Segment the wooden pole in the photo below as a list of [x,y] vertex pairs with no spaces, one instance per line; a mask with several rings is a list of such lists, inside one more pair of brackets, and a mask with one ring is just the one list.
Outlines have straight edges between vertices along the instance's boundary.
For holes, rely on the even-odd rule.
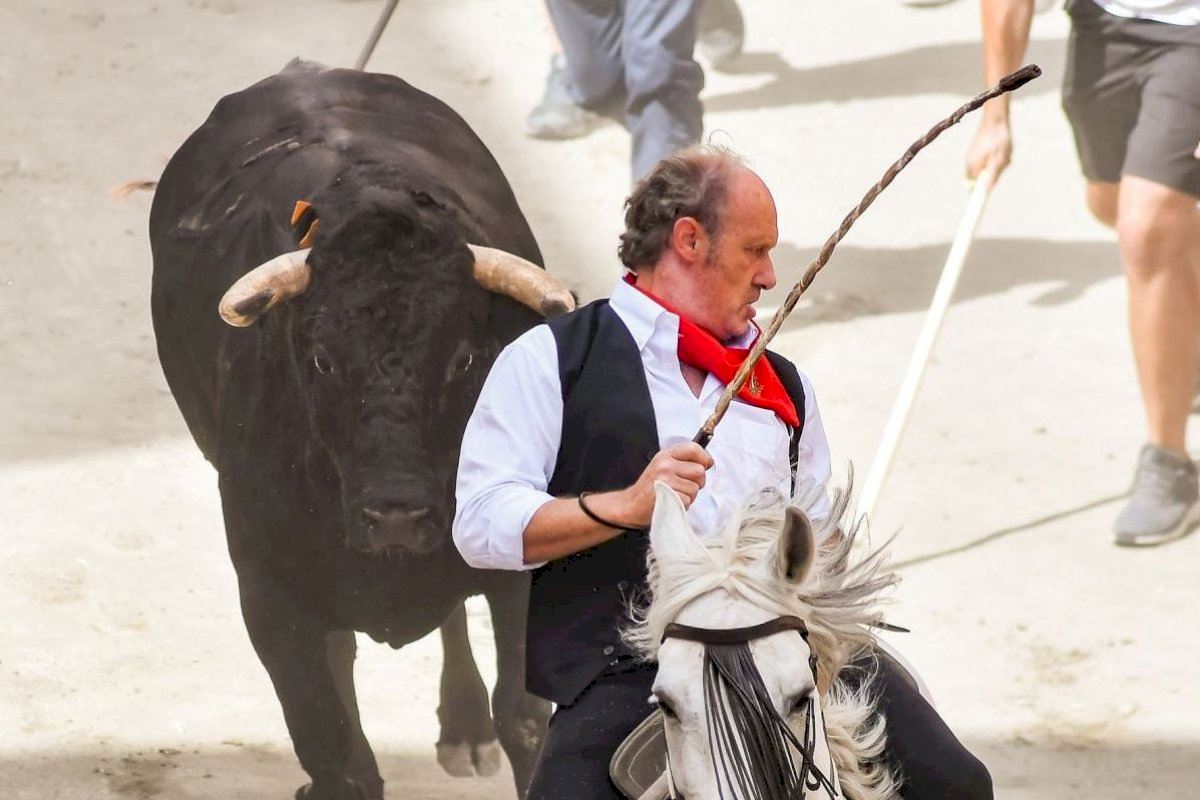
[[989,169],[979,175],[969,196],[966,207],[953,241],[898,394],[891,412],[865,484],[856,506],[856,513],[867,516],[868,520],[878,500],[909,416],[934,346],[951,301],[977,228],[980,222],[996,177],[995,171]]
[[355,63],[354,69],[361,71],[365,68],[393,13],[398,4],[399,0],[389,0],[375,24]]

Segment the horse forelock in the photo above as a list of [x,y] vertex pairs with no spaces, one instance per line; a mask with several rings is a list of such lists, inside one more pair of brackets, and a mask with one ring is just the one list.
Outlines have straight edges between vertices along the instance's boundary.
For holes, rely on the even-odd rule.
[[[814,514],[821,493],[816,489],[804,486],[793,499],[769,489],[736,510],[722,531],[704,540],[696,539],[688,552],[661,559],[651,552],[648,557],[648,595],[641,604],[631,609],[632,623],[624,633],[630,645],[647,660],[655,659],[666,625],[676,621],[683,609],[701,597],[720,588],[772,614],[798,616],[810,626],[810,643],[823,669],[838,670],[869,641],[862,627],[880,621],[881,592],[898,581],[895,575],[884,570],[886,545],[852,563],[850,554],[863,523],[854,519],[849,504],[851,482],[849,478],[844,489],[834,490],[830,513],[819,517]],[[813,566],[798,586],[780,578],[770,567],[789,504],[797,506],[814,522],[814,535],[819,544]]]

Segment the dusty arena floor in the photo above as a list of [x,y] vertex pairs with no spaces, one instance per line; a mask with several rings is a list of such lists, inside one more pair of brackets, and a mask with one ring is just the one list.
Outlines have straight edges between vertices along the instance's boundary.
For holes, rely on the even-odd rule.
[[[0,81],[7,107],[0,124],[0,365],[0,798],[7,800],[285,800],[303,782],[271,687],[243,632],[212,471],[189,439],[158,367],[149,320],[148,194],[114,203],[105,191],[124,180],[157,177],[165,159],[223,95],[269,75],[295,55],[344,66],[354,58],[382,2],[249,0],[48,0],[0,7]],[[1108,536],[1144,433],[1125,329],[1124,290],[1112,237],[1086,215],[1069,131],[1058,107],[1067,19],[1055,9],[1035,20],[1032,56],[1048,73],[1016,100],[1017,160],[994,195],[874,523],[874,532],[900,531],[894,550],[904,578],[890,616],[914,632],[892,640],[921,668],[950,724],[989,765],[1001,798],[1183,798],[1200,786],[1200,691],[1197,680],[1200,535],[1151,551],[1118,550]],[[707,129],[748,156],[777,195],[783,233],[776,264],[788,285],[845,212],[912,139],[979,89],[978,5],[968,1],[916,10],[885,0],[752,0],[746,53],[732,73],[708,75]],[[553,271],[590,297],[606,293],[618,274],[614,253],[627,174],[628,137],[612,124],[579,141],[546,144],[523,138],[523,116],[540,95],[547,47],[537,0],[404,0],[372,63],[448,101],[477,129],[507,172]],[[778,344],[813,378],[836,458],[867,468],[965,199],[962,156],[974,120],[924,153],[854,229]],[[439,653],[435,637],[395,652],[366,640],[359,663],[360,703],[392,798],[459,800],[510,797],[510,777],[456,780],[443,776],[433,757]],[[472,604],[470,625],[481,668],[493,676],[487,611]]]

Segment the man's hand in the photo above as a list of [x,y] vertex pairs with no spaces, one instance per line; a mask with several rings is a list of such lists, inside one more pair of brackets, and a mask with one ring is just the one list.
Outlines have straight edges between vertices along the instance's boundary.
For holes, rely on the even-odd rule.
[[998,177],[1009,164],[1012,156],[1012,138],[1008,120],[1006,115],[1003,119],[989,119],[985,117],[973,138],[967,152],[967,177],[973,180],[986,170],[993,170],[994,179]]
[[713,458],[702,448],[692,441],[671,446],[657,453],[633,486],[619,492],[615,492],[614,503],[619,502],[619,521],[632,527],[647,527],[651,521],[655,500],[654,485],[656,481],[663,481],[680,495],[685,508],[689,507],[705,483],[707,470],[713,466]]

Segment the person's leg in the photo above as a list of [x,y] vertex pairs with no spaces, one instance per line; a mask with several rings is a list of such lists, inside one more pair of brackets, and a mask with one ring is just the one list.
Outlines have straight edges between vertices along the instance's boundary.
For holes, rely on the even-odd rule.
[[588,107],[599,105],[623,88],[623,68],[620,61],[620,40],[621,18],[617,2],[589,3],[582,0],[547,0],[545,7],[552,55],[542,98],[527,115],[526,128],[529,137],[544,139],[569,139],[585,135],[599,124],[601,117]]
[[[875,688],[879,695],[879,709],[884,715],[887,734],[886,752],[900,773],[902,797],[908,800],[989,800],[993,797],[992,779],[986,767],[962,745],[938,714],[919,693],[914,682],[903,675],[903,669],[885,655],[879,654]],[[863,663],[863,669],[871,670],[872,666]]]
[[609,763],[618,746],[652,711],[649,701],[655,673],[654,665],[636,665],[623,672],[601,675],[572,705],[560,707],[551,718],[547,734],[526,800],[625,800],[609,778]]
[[1114,531],[1118,545],[1153,545],[1187,534],[1200,518],[1200,495],[1196,468],[1186,453],[1186,429],[1197,381],[1197,358],[1200,353],[1200,213],[1196,206],[1200,193],[1200,161],[1195,158],[1200,120],[1200,34],[1148,23],[1127,26],[1128,35],[1138,37],[1193,36],[1187,45],[1137,39],[1141,50],[1138,118],[1127,144],[1119,193],[1117,234],[1129,292],[1129,327],[1150,441],[1142,451],[1131,500],[1118,519]]
[[1162,42],[1162,36],[1191,35],[1162,24],[1118,18],[1085,1],[1069,4],[1073,25],[1064,80],[1063,105],[1072,125],[1081,166],[1088,179],[1088,206],[1102,222],[1115,225],[1129,288],[1129,325],[1150,436],[1139,457],[1130,498],[1114,524],[1115,542],[1126,545],[1158,544],[1186,533],[1200,510],[1195,468],[1184,452],[1186,423],[1195,390],[1200,308],[1194,259],[1196,228],[1195,198],[1200,194],[1200,163],[1193,156],[1200,127],[1200,88],[1194,78],[1200,71],[1200,47]]
[[1179,457],[1186,456],[1185,431],[1195,385],[1197,356],[1200,345],[1200,217],[1195,198],[1152,181],[1128,175],[1121,181],[1117,231],[1129,289],[1129,327],[1151,443]]
[[623,88],[624,70],[622,59],[622,35],[623,15],[620,3],[615,0],[546,0],[546,6],[562,49],[571,81],[570,88],[571,96],[577,104],[586,108],[598,108]]
[[744,17],[736,0],[701,0],[699,5],[697,27],[697,51],[705,58],[714,69],[721,70],[731,65],[741,53],[744,45],[745,31]]
[[702,70],[694,57],[698,0],[626,0],[622,45],[627,100],[626,109],[626,125],[632,137],[632,172],[635,180],[645,174],[662,158],[699,141],[703,129],[702,110],[699,94],[704,82]]
[[1107,227],[1116,228],[1118,214],[1119,182],[1097,181],[1088,180],[1086,190],[1086,202],[1089,209],[1095,218]]

